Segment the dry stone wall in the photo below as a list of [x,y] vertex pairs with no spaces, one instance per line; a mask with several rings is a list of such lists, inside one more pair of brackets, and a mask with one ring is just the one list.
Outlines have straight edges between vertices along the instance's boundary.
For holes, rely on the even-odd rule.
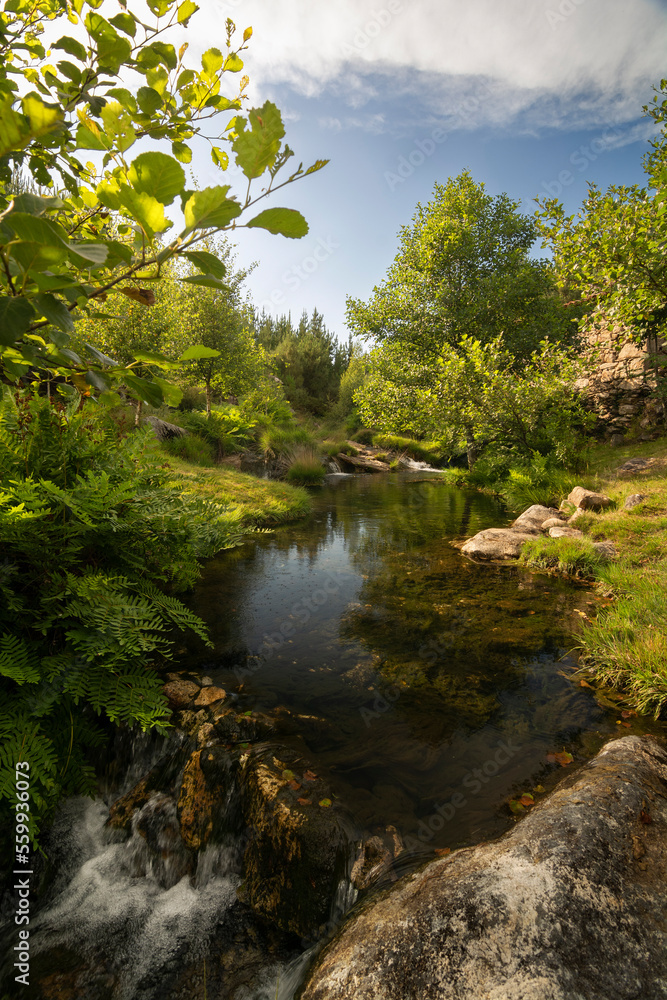
[[590,370],[587,376],[578,380],[575,386],[585,394],[599,417],[598,431],[608,437],[623,435],[632,428],[642,439],[650,439],[654,430],[665,422],[665,406],[656,396],[655,356],[667,353],[667,342],[639,345],[630,338],[626,329],[600,322],[590,324],[584,335],[584,350],[590,362]]

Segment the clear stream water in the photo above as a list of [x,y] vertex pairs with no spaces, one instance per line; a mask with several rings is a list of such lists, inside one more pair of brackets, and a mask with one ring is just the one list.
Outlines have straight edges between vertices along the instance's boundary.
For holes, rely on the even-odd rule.
[[[613,703],[571,682],[573,633],[583,613],[592,616],[598,603],[589,588],[507,566],[476,565],[463,558],[451,541],[508,521],[502,506],[482,494],[450,487],[435,475],[403,473],[397,475],[333,476],[314,495],[314,512],[308,519],[254,537],[209,562],[189,604],[209,623],[214,652],[193,641],[181,649],[178,666],[205,673],[237,698],[241,710],[260,710],[276,719],[276,744],[294,744],[353,818],[361,838],[392,827],[408,847],[398,870],[416,865],[439,849],[469,844],[501,834],[515,821],[507,800],[539,786],[548,791],[566,772],[546,756],[565,749],[574,755],[571,770],[590,758],[608,737],[662,728],[632,717],[628,729]],[[111,842],[103,830],[108,811],[103,802],[69,801],[61,811],[50,846],[55,874],[31,928],[38,987],[22,992],[26,999],[148,1000],[203,997],[207,957],[213,944],[233,943],[224,991],[209,983],[208,1000],[290,1000],[314,951],[277,943],[269,931],[248,923],[235,896],[240,880],[240,854],[233,840],[201,853],[195,878],[186,875],[164,888],[146,858],[145,846],[152,815],[162,809],[161,830],[167,829],[163,804],[158,798],[144,807],[143,828],[123,843]],[[161,749],[140,739],[125,787],[131,787]],[[355,897],[343,887],[331,906],[337,918]],[[186,967],[202,971],[176,989],[178,970]]]

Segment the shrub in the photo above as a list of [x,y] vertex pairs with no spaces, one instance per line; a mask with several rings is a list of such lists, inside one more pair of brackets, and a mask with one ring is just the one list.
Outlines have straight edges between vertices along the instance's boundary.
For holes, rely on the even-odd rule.
[[187,386],[183,388],[183,395],[178,405],[178,409],[183,412],[196,410],[197,411],[206,411],[206,391],[195,386]]

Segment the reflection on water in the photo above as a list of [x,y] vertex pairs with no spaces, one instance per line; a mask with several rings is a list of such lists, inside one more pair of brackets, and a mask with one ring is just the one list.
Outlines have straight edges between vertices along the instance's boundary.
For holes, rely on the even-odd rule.
[[514,566],[473,565],[451,546],[451,540],[504,522],[503,510],[491,497],[447,486],[437,477],[401,475],[336,478],[316,494],[311,519],[264,534],[209,563],[191,604],[209,624],[216,654],[192,648],[188,653],[227,690],[239,691],[244,707],[272,712],[279,720],[279,737],[297,741],[365,831],[393,825],[414,849],[453,846],[500,834],[513,820],[505,802],[513,793],[553,783],[563,772],[545,760],[547,752],[567,747],[579,761],[588,758],[610,734],[617,734],[618,714],[599,707],[591,691],[574,686],[567,678],[573,663],[566,655],[577,608],[591,612],[592,596],[586,589],[547,576],[527,574]]

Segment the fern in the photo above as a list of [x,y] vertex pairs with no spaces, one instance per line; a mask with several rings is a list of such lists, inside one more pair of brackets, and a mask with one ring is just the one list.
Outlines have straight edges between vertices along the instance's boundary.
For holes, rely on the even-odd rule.
[[86,406],[79,412],[24,392],[5,392],[0,403],[0,547],[4,560],[0,565],[0,720],[0,799],[12,799],[15,761],[30,761],[33,836],[50,815],[60,795],[93,793],[95,781],[89,751],[98,746],[109,723],[167,729],[169,712],[156,667],[171,656],[176,632],[188,629],[206,641],[206,627],[172,592],[190,588],[200,574],[200,560],[243,539],[238,510],[178,492],[168,480],[166,472],[151,461],[148,437],[142,431],[122,440],[105,412]]
[[15,635],[9,634],[0,635],[0,675],[9,678],[18,684],[35,683],[40,680],[39,660],[34,649],[29,647],[26,642]]

